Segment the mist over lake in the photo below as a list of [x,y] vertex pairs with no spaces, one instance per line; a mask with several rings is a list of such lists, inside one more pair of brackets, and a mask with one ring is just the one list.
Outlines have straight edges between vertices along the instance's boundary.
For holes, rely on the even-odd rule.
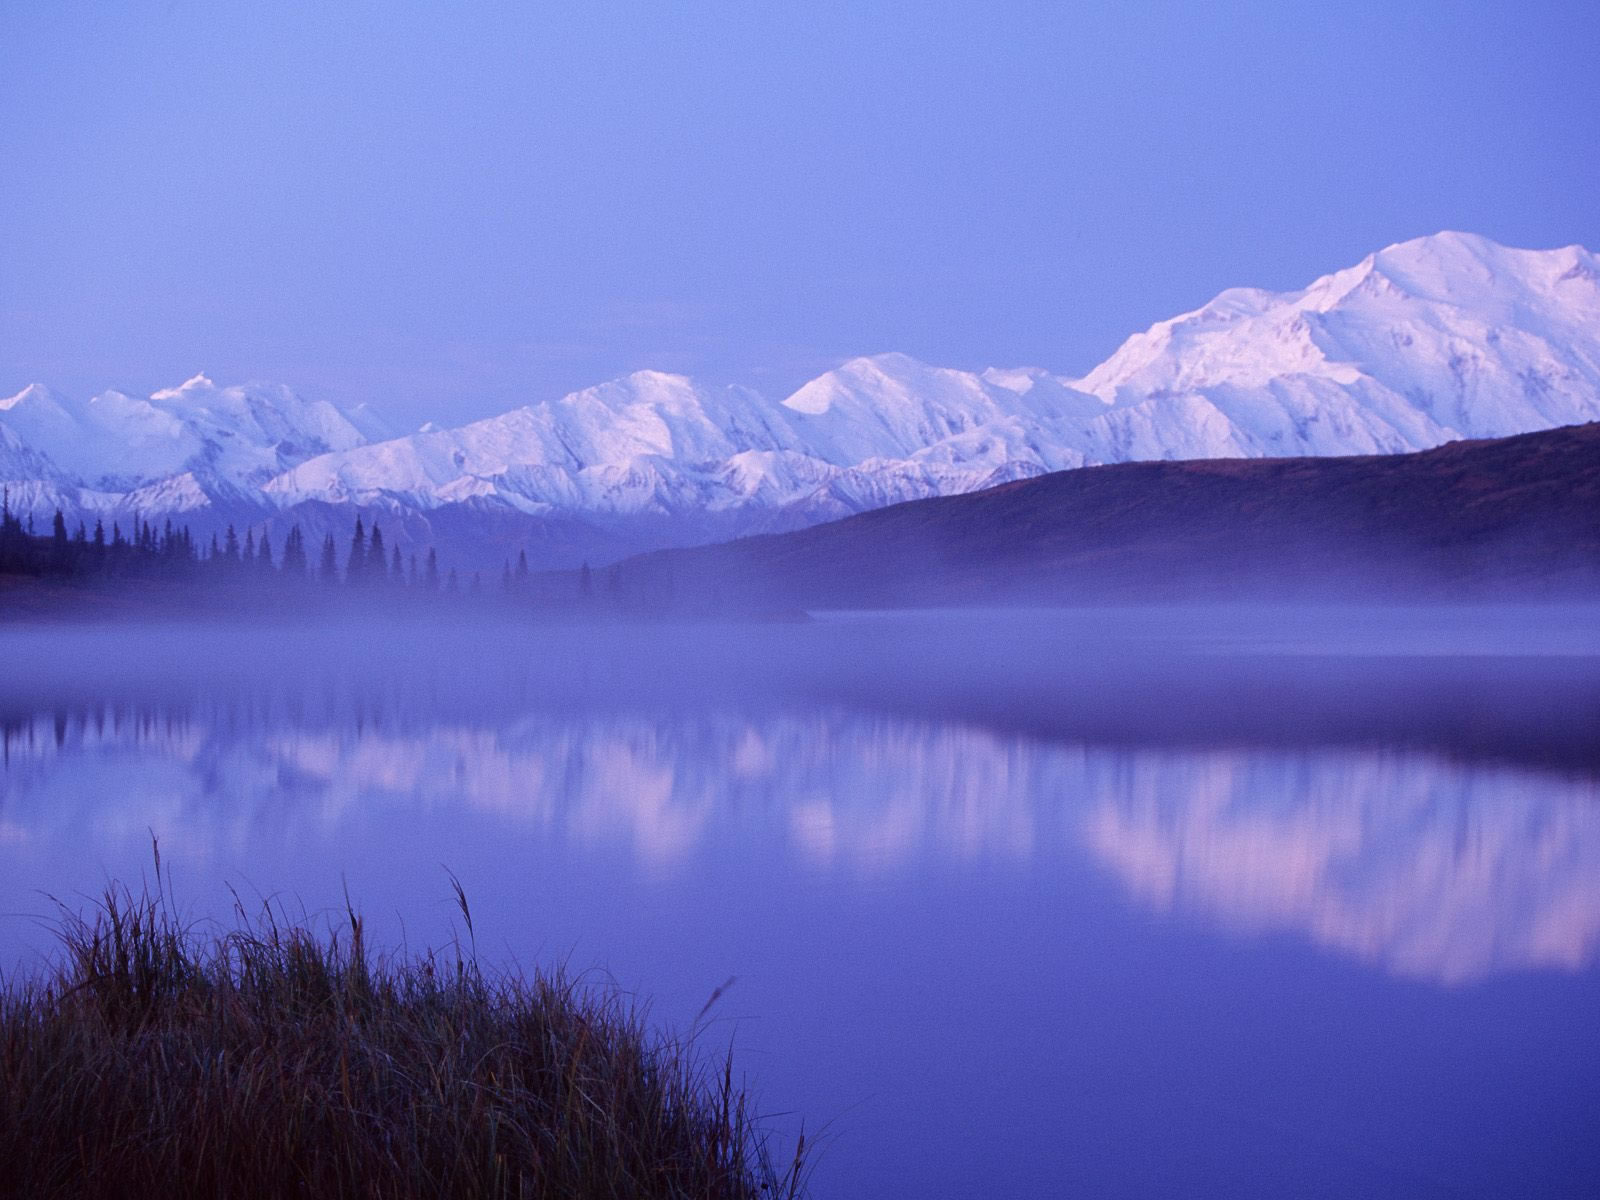
[[239,896],[275,895],[313,914],[342,910],[346,891],[386,941],[423,945],[462,935],[447,871],[471,896],[479,952],[496,961],[592,968],[651,1001],[653,1020],[686,1028],[719,986],[709,1037],[734,1043],[776,1130],[821,1133],[817,1195],[1580,1195],[1600,1170],[1600,1027],[1600,609],[1549,605],[1451,608],[1167,608],[827,614],[789,624],[334,621],[330,624],[10,627],[0,634],[0,965],[9,973],[38,959],[53,906],[150,871],[152,837],[189,915],[223,919]]

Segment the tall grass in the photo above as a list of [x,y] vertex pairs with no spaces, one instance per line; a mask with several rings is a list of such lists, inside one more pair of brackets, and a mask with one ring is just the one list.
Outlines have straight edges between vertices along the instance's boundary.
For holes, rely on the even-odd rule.
[[483,971],[471,950],[403,957],[371,954],[357,913],[320,934],[271,907],[220,932],[182,923],[158,880],[154,892],[112,887],[86,916],[62,911],[59,955],[47,972],[0,982],[0,1197],[106,1197],[630,1197],[797,1197],[802,1190],[804,1142],[785,1164],[773,1165],[730,1060],[708,1061],[687,1041],[650,1034],[634,1006],[611,990],[580,986],[561,971],[528,976]]

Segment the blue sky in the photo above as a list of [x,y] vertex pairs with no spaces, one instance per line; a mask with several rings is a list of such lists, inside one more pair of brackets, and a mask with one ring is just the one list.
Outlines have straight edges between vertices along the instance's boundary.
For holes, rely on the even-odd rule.
[[934,3],[357,3],[13,3],[0,4],[0,393],[39,379],[72,392],[165,387],[203,369],[220,383],[267,377],[342,404],[368,400],[400,424],[465,420],[646,366],[753,385],[776,395],[851,355],[896,349],[949,366],[1032,363],[1076,374],[1108,354],[1125,335],[1234,285],[1292,288],[1392,241],[1455,227],[1527,247],[1600,242],[1600,5],[1573,3]]

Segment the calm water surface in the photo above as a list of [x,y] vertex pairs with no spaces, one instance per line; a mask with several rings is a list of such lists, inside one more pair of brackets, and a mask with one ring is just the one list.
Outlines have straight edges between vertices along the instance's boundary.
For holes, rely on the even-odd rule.
[[152,833],[195,915],[225,914],[239,891],[285,896],[315,912],[337,907],[346,886],[386,939],[436,945],[453,930],[447,867],[468,889],[484,957],[600,968],[650,1001],[657,1021],[683,1027],[730,977],[709,1037],[732,1041],[777,1130],[821,1133],[818,1196],[1590,1196],[1600,1187],[1600,614],[1583,610],[1195,615],[1147,611],[1125,614],[837,617],[794,628],[572,631],[344,629],[326,631],[14,630],[0,636],[9,679],[0,685],[0,965],[36,963],[51,903],[148,871]]

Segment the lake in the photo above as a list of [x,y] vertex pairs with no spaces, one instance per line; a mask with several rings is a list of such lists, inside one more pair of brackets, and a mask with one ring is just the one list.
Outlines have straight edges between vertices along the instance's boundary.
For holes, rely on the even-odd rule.
[[813,1181],[816,1196],[1578,1197],[1600,1189],[1600,608],[1230,609],[820,615],[805,623],[526,628],[357,623],[318,628],[36,627],[0,631],[0,967],[36,967],[54,895],[77,907],[107,882],[150,875],[153,836],[185,909],[203,919],[269,895],[314,914],[341,910],[346,889],[382,941],[419,948],[464,935],[450,889],[452,872],[470,897],[479,956],[497,963],[570,963],[639,995],[660,1024],[687,1028],[719,986],[703,1037],[712,1051],[732,1043],[780,1142],[803,1123],[822,1142]]

